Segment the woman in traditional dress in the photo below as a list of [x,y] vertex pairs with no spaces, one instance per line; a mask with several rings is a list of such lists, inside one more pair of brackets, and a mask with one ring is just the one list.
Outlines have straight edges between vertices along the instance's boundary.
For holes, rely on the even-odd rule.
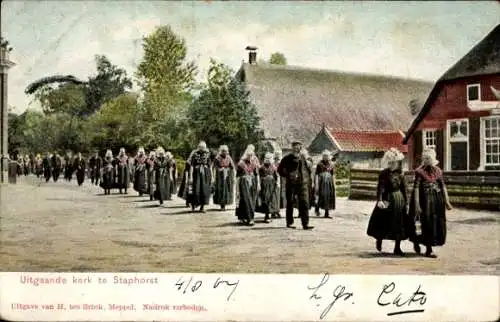
[[137,155],[134,159],[134,180],[133,184],[134,188],[139,194],[140,197],[145,193],[147,193],[147,181],[146,183],[147,177],[146,160],[147,160],[143,146],[138,149]]
[[35,161],[35,166],[37,178],[40,178],[41,175],[43,175],[44,169],[43,165],[43,161],[40,154],[37,154]]
[[200,207],[200,212],[205,212],[204,206],[209,204],[211,194],[212,176],[212,172],[210,158],[210,152],[203,140],[199,144],[197,149],[193,151],[188,159],[188,163],[190,164],[190,169],[189,180],[192,184],[193,196],[191,205],[193,213],[196,207]]
[[265,153],[263,164],[259,170],[259,175],[261,187],[257,204],[257,212],[265,213],[264,223],[270,223],[270,213],[275,219],[280,210],[280,176],[274,164],[273,154],[269,153]]
[[28,176],[30,174],[31,170],[30,163],[30,159],[29,155],[26,154],[24,158],[24,176]]
[[[286,178],[282,176],[280,176],[280,209],[286,209],[286,186],[285,182]],[[282,152],[283,151],[279,150],[274,152],[274,164],[276,168],[277,169],[278,169],[282,158]],[[279,212],[275,215],[271,214],[272,219],[274,215],[278,218],[281,218],[281,216]]]
[[331,155],[330,151],[326,150],[322,152],[322,160],[317,164],[315,172],[314,189],[315,195],[317,195],[317,203],[315,209],[316,215],[320,217],[320,209],[324,209],[324,218],[331,218],[329,212],[331,210],[335,210],[336,206],[335,179],[335,166],[331,159]]
[[192,198],[192,183],[189,178],[190,168],[189,160],[185,161],[185,166],[180,186],[178,192],[177,196],[182,199],[186,200],[186,207],[190,207],[191,206]]
[[259,164],[254,151],[253,145],[247,146],[247,148],[237,166],[236,199],[236,215],[241,222],[247,225],[253,225],[254,223],[255,210],[258,192],[260,191]]
[[177,167],[175,159],[173,155],[170,151],[166,151],[166,156],[170,173],[170,187],[169,191],[168,200],[172,200],[172,196],[175,195],[177,179],[176,181],[177,173]]
[[59,154],[60,153],[55,153],[51,158],[52,167],[53,171],[52,174],[54,182],[57,182],[59,178],[60,174],[62,170],[62,159]]
[[214,168],[215,186],[213,200],[214,204],[220,205],[222,211],[224,211],[226,206],[233,204],[234,200],[233,195],[234,188],[235,166],[233,160],[229,154],[229,150],[227,145],[221,145],[218,154],[214,160]]
[[130,180],[130,172],[128,158],[124,148],[121,148],[119,154],[115,160],[116,164],[116,176],[117,188],[119,189],[119,193],[122,194],[122,190],[124,190],[124,193],[127,194],[127,190],[129,186]]
[[[430,148],[426,148],[422,154],[422,165],[415,170],[415,178],[412,196],[410,204],[411,232],[410,239],[414,244],[414,249],[416,253],[420,254],[420,244],[425,245],[426,249],[425,256],[432,258],[438,257],[433,252],[432,246],[441,246],[445,244],[447,231],[446,222],[446,210],[453,210],[444,181],[441,169],[437,166],[436,153],[434,149]],[[419,225],[421,228],[421,232],[416,229]]]
[[66,180],[70,182],[71,181],[74,170],[73,167],[73,160],[71,152],[67,152],[67,153],[64,160],[65,160],[64,176]]
[[155,182],[155,169],[154,164],[155,166],[156,156],[155,151],[151,151],[148,158],[146,162],[147,178],[147,190],[151,201],[154,200]]
[[77,156],[74,161],[73,164],[73,168],[76,173],[77,182],[80,187],[83,184],[85,177],[86,164],[80,152],[78,152]]
[[50,179],[52,174],[51,159],[51,157],[49,152],[47,152],[45,158],[44,158],[42,163],[43,165],[43,174],[46,181],[47,183]]
[[110,190],[115,187],[114,186],[115,178],[114,179],[115,174],[114,161],[113,155],[111,150],[107,150],[103,161],[102,174],[100,185],[105,191],[105,195],[110,195]]
[[155,199],[159,200],[161,206],[165,201],[169,199],[171,178],[171,174],[170,170],[164,149],[162,147],[158,147],[156,152],[155,169],[155,176],[156,184]]
[[377,190],[377,202],[368,224],[367,234],[376,239],[376,250],[382,251],[382,240],[395,240],[394,254],[400,256],[404,255],[400,247],[401,241],[407,239],[409,234],[407,230],[408,217],[407,212],[407,207],[408,203],[405,179],[400,166],[400,161],[404,159],[404,155],[394,147],[386,152],[381,163],[386,167],[379,174]]

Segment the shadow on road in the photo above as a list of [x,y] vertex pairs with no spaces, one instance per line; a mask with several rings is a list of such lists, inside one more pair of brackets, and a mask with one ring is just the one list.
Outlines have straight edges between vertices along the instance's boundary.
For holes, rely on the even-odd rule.
[[168,208],[175,209],[185,208],[189,208],[188,206],[184,205],[176,205],[172,206],[168,206]]
[[408,258],[423,257],[423,256],[412,252],[408,253],[407,253],[403,256],[396,255],[391,252],[363,252],[357,254],[356,253],[357,257],[366,259],[375,258]]
[[176,215],[186,215],[193,214],[193,215],[198,213],[200,212],[194,212],[194,213],[190,210],[184,210],[182,211],[170,213],[170,212],[160,214],[163,215],[167,216]]
[[156,208],[161,206],[158,204],[152,204],[150,205],[143,205],[137,207],[139,208]]
[[146,199],[142,199],[140,200],[136,200],[133,202],[152,202],[152,200]]
[[230,227],[234,227],[243,226],[243,224],[239,222],[225,222],[227,223],[222,223],[217,225],[207,226],[202,226],[200,227],[207,228],[217,228]]
[[257,227],[245,228],[240,229],[242,230],[273,230],[286,229],[288,228],[284,226],[282,227]]

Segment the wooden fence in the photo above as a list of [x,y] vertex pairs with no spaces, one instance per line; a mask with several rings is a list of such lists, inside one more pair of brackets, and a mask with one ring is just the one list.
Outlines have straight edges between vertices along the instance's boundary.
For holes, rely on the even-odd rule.
[[[493,210],[500,211],[500,171],[451,171],[449,172],[444,172],[444,177],[450,199],[453,206],[475,209]],[[364,169],[357,169],[353,168],[350,172],[349,193],[349,199],[354,200],[375,200],[378,177],[380,170]],[[405,176],[408,187],[408,195],[413,188],[414,171],[406,171]]]

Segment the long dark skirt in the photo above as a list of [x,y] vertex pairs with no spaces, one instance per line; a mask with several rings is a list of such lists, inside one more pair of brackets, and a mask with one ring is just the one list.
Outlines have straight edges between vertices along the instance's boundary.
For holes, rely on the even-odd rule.
[[150,197],[150,201],[154,199],[155,185],[155,174],[154,170],[148,170],[148,174],[147,179],[148,177],[147,184],[147,193],[148,193]]
[[161,204],[162,203],[167,200],[171,199],[170,191],[170,187],[171,181],[167,171],[165,172],[160,175],[156,177],[156,184],[155,199],[159,200]]
[[135,190],[141,195],[145,193],[148,193],[147,180],[147,172],[145,168],[143,168],[135,171],[134,176],[134,190]]
[[261,179],[261,190],[259,194],[259,201],[256,208],[256,212],[267,214],[274,214],[279,213],[280,209],[280,190],[278,186],[276,181],[273,176],[267,176],[262,178]]
[[215,181],[215,189],[213,199],[214,204],[222,206],[229,205],[233,204],[234,200],[233,192],[234,188],[234,181],[233,179],[234,173],[231,169],[227,168],[220,168],[222,169],[217,169]]
[[406,207],[404,198],[402,192],[398,190],[389,194],[389,205],[387,209],[382,209],[376,206],[375,207],[370,218],[367,230],[368,235],[378,240],[406,240],[409,236],[407,229],[409,218],[406,212]]
[[100,183],[100,187],[106,190],[110,190],[110,189],[114,188],[114,170],[112,166],[108,166],[107,168],[106,165],[103,169],[103,171],[102,178]]
[[123,165],[119,164],[117,168],[117,176],[116,180],[118,189],[126,189],[129,187],[130,179],[130,172],[128,168],[128,165]]
[[446,217],[446,211],[443,193],[441,191],[431,190],[427,190],[428,194],[424,193],[425,190],[421,189],[420,192],[420,204],[422,211],[420,216],[421,230],[421,234],[417,235],[415,227],[415,212],[414,195],[412,195],[410,206],[410,217],[411,219],[409,224],[410,240],[417,243],[428,246],[443,246],[446,241],[447,232]]
[[255,214],[255,210],[257,198],[257,183],[255,175],[246,175],[239,178],[239,184],[238,182],[239,190],[239,201],[237,205],[236,211],[236,215],[238,219],[246,222],[254,220]]
[[64,169],[64,176],[66,180],[70,181],[72,178],[73,171],[73,167],[70,165],[66,165]]
[[79,170],[76,171],[76,176],[78,185],[82,185],[84,181],[85,177],[85,170],[83,169]]
[[335,186],[333,182],[333,179],[331,174],[327,172],[324,172],[319,175],[318,182],[318,205],[317,203],[318,208],[325,210],[325,211],[330,210],[334,210],[336,207],[336,197]]
[[57,167],[56,166],[53,170],[52,174],[54,182],[57,182],[59,178],[61,172],[61,168]]
[[189,166],[187,163],[186,166],[177,195],[180,198],[186,200],[186,204],[189,205],[193,202],[192,184],[189,184],[188,180],[189,174]]
[[199,206],[208,205],[210,200],[211,194],[211,173],[209,167],[205,166],[196,166],[193,171],[193,195],[192,206]]
[[47,183],[50,180],[51,176],[51,169],[47,167],[44,167],[43,170],[44,177]]

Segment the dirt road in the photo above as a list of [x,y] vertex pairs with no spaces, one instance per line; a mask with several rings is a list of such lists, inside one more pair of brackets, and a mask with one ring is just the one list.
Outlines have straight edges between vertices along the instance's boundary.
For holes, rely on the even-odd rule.
[[456,209],[448,214],[448,241],[444,247],[436,248],[438,260],[414,256],[410,242],[403,242],[403,251],[408,252],[406,258],[395,258],[390,255],[394,243],[386,241],[383,246],[386,253],[378,254],[374,246],[374,240],[366,236],[367,222],[374,203],[354,201],[340,198],[332,220],[312,217],[312,223],[317,229],[310,231],[285,229],[285,219],[277,219],[269,224],[258,223],[253,227],[236,226],[233,207],[222,213],[214,206],[209,206],[206,214],[190,213],[181,200],[175,199],[162,207],[146,198],[139,198],[133,190],[126,195],[103,196],[102,190],[85,182],[81,188],[74,182],[42,183],[34,177],[28,177],[13,185],[1,186],[1,248],[0,265],[3,271],[123,271],[176,272],[303,273],[355,274],[359,273],[380,274],[487,274],[500,275],[499,213],[462,210]]

